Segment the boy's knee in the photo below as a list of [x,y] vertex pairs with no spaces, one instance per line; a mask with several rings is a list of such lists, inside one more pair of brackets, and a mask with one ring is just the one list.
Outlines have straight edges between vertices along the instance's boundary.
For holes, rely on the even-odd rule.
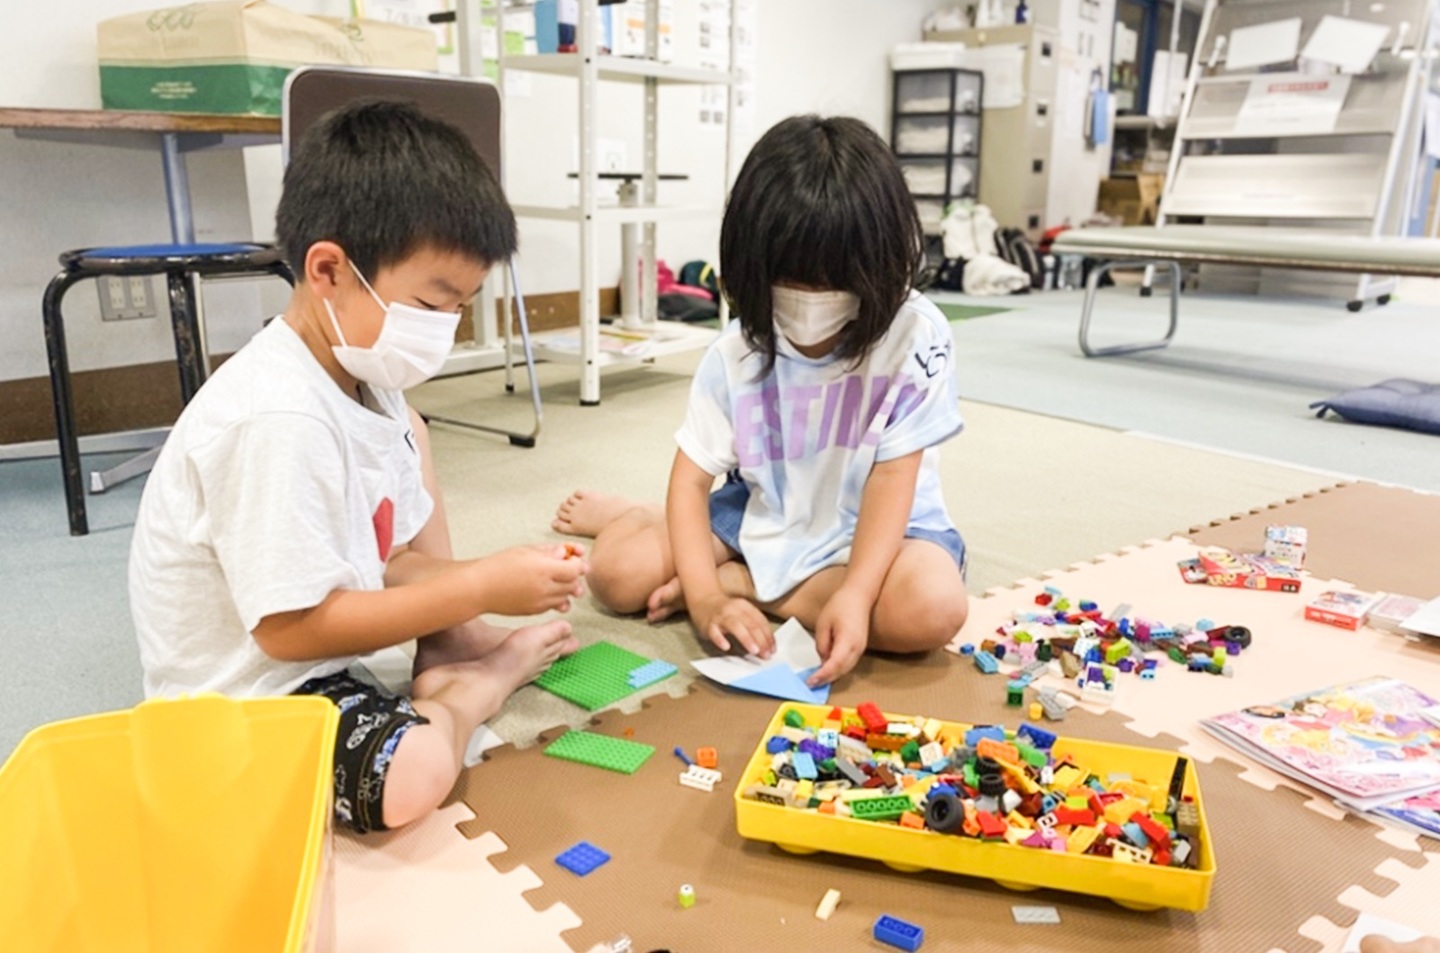
[[595,599],[611,611],[622,614],[632,614],[645,610],[650,591],[646,589],[646,582],[619,561],[592,558],[591,566],[586,575],[586,584]]
[[441,805],[453,789],[458,773],[454,752],[440,731],[432,726],[419,726],[407,732],[399,744],[386,776],[382,805],[385,826],[391,829],[402,827],[422,818]]
[[893,644],[892,651],[922,652],[941,648],[950,643],[961,630],[968,616],[968,596],[962,591],[957,594],[945,592],[929,593],[915,593],[905,601],[905,607],[898,628],[886,641]]

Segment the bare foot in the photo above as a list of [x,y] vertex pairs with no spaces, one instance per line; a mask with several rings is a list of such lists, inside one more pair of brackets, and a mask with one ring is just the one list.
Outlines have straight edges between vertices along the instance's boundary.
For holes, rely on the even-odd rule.
[[437,665],[471,661],[481,658],[495,649],[510,635],[512,630],[489,624],[478,618],[460,626],[419,639],[412,670],[412,678]]
[[678,575],[653,591],[647,600],[647,621],[653,624],[663,621],[678,612],[684,611],[686,606]]
[[639,505],[634,501],[618,495],[589,490],[576,490],[560,505],[552,522],[552,529],[561,533],[593,538],[603,529],[623,514]]
[[[463,705],[480,722],[494,714],[506,698],[517,689],[538,677],[556,660],[577,650],[580,643],[573,637],[570,623],[565,620],[553,620],[545,623],[517,628],[488,653],[475,660],[434,665],[415,676],[411,694],[418,699],[447,697],[442,700]],[[464,698],[451,698],[458,693]]]

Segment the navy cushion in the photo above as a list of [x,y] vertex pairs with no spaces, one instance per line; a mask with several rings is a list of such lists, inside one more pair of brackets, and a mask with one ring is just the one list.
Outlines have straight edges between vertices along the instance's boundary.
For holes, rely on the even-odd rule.
[[1318,409],[1321,418],[1330,410],[1352,422],[1409,429],[1440,435],[1440,385],[1427,384],[1407,379],[1392,379],[1368,387],[1351,390],[1311,405],[1311,409]]
[[235,254],[246,254],[261,250],[264,246],[248,243],[199,243],[195,244],[162,244],[106,247],[85,250],[84,258],[146,258]]

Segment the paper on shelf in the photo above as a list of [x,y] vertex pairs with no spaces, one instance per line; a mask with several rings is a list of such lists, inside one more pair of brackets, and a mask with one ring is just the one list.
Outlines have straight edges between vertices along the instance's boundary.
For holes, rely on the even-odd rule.
[[755,656],[722,656],[691,661],[692,667],[711,680],[728,687],[795,701],[818,704],[828,701],[829,685],[814,690],[805,684],[805,679],[822,663],[813,638],[799,622],[792,618],[779,627],[774,633],[776,648],[770,659],[761,659]]
[[1389,26],[1331,15],[1325,15],[1320,22],[1301,53],[1304,58],[1338,66],[1346,73],[1360,73],[1368,69],[1390,33]]
[[1351,77],[1343,75],[1317,77],[1298,73],[1266,74],[1250,81],[1248,92],[1235,120],[1234,130],[1236,134],[1269,137],[1330,134],[1334,131],[1350,89]]
[[1232,71],[1255,68],[1261,66],[1292,61],[1296,58],[1299,48],[1299,39],[1302,23],[1301,18],[1296,17],[1247,27],[1235,28],[1229,35],[1226,51],[1225,69]]

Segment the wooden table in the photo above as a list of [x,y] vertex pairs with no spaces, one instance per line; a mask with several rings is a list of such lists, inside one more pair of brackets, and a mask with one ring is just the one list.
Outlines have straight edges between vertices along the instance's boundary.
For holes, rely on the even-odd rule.
[[155,150],[161,154],[173,242],[180,244],[194,244],[194,224],[184,154],[209,148],[229,148],[278,143],[282,137],[280,118],[232,115],[180,114],[134,111],[18,108],[0,108],[0,128],[11,128],[19,138]]

